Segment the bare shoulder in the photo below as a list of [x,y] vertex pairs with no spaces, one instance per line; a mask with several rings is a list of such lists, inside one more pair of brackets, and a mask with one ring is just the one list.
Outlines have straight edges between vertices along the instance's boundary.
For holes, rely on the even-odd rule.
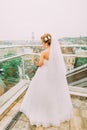
[[44,51],[41,52],[42,57],[43,56],[47,53],[45,49]]
[[47,49],[43,51],[41,55],[46,59],[49,59],[49,49]]

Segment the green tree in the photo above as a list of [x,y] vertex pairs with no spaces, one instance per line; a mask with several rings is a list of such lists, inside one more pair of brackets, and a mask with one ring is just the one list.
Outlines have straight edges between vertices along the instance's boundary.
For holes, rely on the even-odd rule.
[[3,64],[4,78],[12,77],[17,78],[18,76],[18,64],[19,66],[21,62],[21,58],[14,58],[16,59],[12,59],[5,62]]
[[85,64],[87,64],[87,58],[85,58],[79,57],[81,58],[76,58],[75,63],[74,67],[75,65],[75,68],[81,66]]

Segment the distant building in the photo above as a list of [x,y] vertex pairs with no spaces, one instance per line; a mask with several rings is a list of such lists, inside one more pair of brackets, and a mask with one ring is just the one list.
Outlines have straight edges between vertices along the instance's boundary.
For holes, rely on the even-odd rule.
[[75,57],[74,56],[72,57],[67,56],[69,57],[64,57],[65,64],[66,66],[66,70],[69,71],[73,70],[74,68],[75,61]]
[[[69,71],[73,69],[74,69],[75,59],[74,55],[73,57],[71,56],[67,56],[65,57],[64,58],[65,63],[66,67],[66,70]],[[61,50],[63,54],[74,54],[74,49],[71,47],[61,47]],[[68,43],[62,43],[62,42],[59,44],[64,45],[69,45],[69,41]],[[71,44],[71,43],[70,42],[70,44]]]
[[35,41],[35,35],[33,31],[32,34],[32,39],[30,40]]

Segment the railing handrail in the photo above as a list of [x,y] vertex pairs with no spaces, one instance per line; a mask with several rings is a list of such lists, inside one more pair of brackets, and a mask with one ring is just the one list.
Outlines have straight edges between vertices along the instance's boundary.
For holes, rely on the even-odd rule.
[[[14,56],[13,56],[6,58],[0,59],[0,62],[2,62],[15,58],[26,55],[40,55],[40,53],[30,53],[26,52],[28,53],[21,53]],[[87,55],[85,54],[81,55],[83,54],[79,55],[81,54],[63,54],[64,57],[82,57],[87,58]]]
[[63,54],[64,57],[82,57],[87,58],[87,54]]
[[27,55],[39,55],[39,53],[30,53],[26,52],[28,53],[21,53],[14,56],[11,56],[7,58],[0,59],[0,62],[4,62],[8,60],[22,56]]
[[[39,44],[27,44],[25,45],[0,45],[0,49],[5,48],[20,47],[32,47],[43,46]],[[60,44],[60,47],[87,47],[87,44],[82,44],[84,45],[80,44]]]
[[20,47],[37,47],[35,46],[39,47],[37,46],[43,46],[38,44],[34,45],[28,44],[30,45],[0,45],[0,49],[7,48]]
[[61,47],[87,47],[87,44],[82,44],[84,45],[80,44],[60,44]]

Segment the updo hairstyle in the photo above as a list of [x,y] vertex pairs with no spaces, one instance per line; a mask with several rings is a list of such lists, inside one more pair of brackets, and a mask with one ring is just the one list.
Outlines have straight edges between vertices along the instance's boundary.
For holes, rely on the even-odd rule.
[[51,35],[48,33],[47,33],[41,36],[41,38],[42,42],[47,43],[49,45],[51,45]]

